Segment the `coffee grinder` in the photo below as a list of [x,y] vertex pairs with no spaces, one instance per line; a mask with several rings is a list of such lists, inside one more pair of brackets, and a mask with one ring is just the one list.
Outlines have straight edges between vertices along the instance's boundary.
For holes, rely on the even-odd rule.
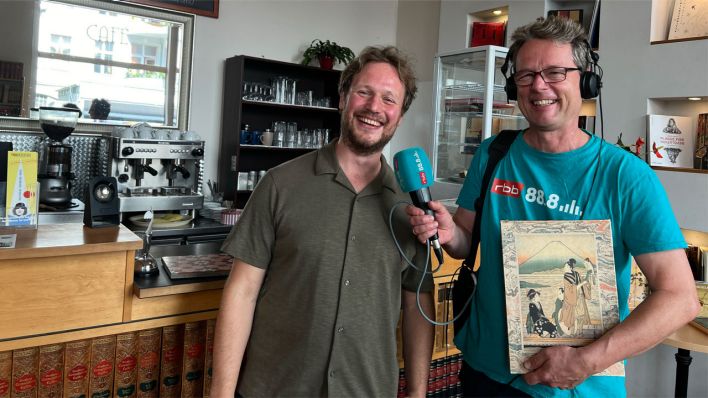
[[80,110],[72,108],[46,107],[39,107],[39,118],[41,127],[48,138],[43,141],[40,153],[38,179],[40,186],[39,192],[40,204],[58,209],[65,209],[71,207],[71,182],[76,178],[71,169],[72,146],[62,143],[74,131],[77,121],[81,114]]

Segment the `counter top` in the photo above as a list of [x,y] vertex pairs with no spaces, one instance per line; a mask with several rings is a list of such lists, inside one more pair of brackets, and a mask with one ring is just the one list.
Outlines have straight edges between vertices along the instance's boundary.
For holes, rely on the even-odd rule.
[[142,248],[142,240],[125,226],[121,225],[113,227],[89,228],[77,223],[61,224],[39,225],[36,229],[18,228],[0,228],[0,234],[17,234],[15,248],[0,248],[0,260],[21,259],[96,253],[137,250]]

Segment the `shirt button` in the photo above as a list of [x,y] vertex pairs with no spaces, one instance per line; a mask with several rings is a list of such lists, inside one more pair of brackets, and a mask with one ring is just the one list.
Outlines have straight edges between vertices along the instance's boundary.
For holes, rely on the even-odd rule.
[[354,241],[356,240],[356,235],[352,235],[351,240]]
[[344,284],[346,285],[344,286],[348,286],[350,285],[350,281],[349,280],[345,280]]
[[335,376],[335,372],[333,369],[331,372],[330,370],[329,376],[333,378]]
[[340,333],[342,333],[344,330],[344,328],[342,327],[340,327],[336,330]]

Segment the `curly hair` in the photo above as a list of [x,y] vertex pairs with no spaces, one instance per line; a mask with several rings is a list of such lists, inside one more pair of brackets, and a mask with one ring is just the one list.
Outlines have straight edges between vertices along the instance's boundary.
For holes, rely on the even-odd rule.
[[515,30],[511,38],[513,43],[509,49],[508,55],[512,65],[511,70],[513,74],[515,70],[516,57],[520,49],[527,41],[532,39],[551,40],[557,43],[569,43],[572,48],[574,62],[579,69],[583,70],[587,70],[592,61],[591,54],[591,49],[587,43],[588,37],[582,25],[568,18],[552,16],[547,19],[540,18],[534,22],[520,27]]
[[355,76],[362,71],[366,64],[373,62],[382,62],[390,64],[397,70],[399,77],[405,88],[405,95],[402,107],[402,113],[406,112],[415,98],[417,93],[416,77],[413,69],[407,56],[403,55],[395,46],[366,46],[357,57],[350,62],[341,74],[339,85],[339,93],[340,97],[344,97],[349,91]]

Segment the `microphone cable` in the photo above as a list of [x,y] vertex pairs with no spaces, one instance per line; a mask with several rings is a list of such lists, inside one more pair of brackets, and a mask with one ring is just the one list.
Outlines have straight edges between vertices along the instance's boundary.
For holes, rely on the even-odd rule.
[[[393,228],[393,214],[397,207],[401,205],[414,205],[406,201],[400,201],[393,205],[389,213],[389,229],[393,240],[401,256],[407,264],[422,274],[416,290],[416,303],[420,314],[426,321],[436,326],[447,326],[454,323],[467,309],[472,299],[475,295],[477,283],[476,277],[473,272],[471,275],[474,282],[474,286],[471,294],[459,314],[449,321],[439,322],[429,318],[423,309],[420,303],[420,295],[424,279],[427,274],[432,275],[440,270],[442,263],[437,266],[434,270],[428,271],[430,264],[430,255],[431,245],[429,241],[426,241],[426,259],[422,270],[417,267],[404,253],[395,235]],[[461,268],[461,266],[454,271],[450,282],[446,282],[445,285],[452,285]],[[447,314],[447,304],[449,293],[447,286],[444,301],[446,306],[445,314]],[[433,304],[435,308],[435,297],[433,296],[434,302]]]

